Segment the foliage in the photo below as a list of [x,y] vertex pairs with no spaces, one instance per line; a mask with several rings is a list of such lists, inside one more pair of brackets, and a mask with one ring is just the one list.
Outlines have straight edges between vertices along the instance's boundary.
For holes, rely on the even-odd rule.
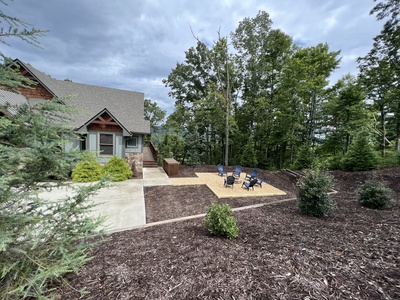
[[254,147],[254,140],[251,138],[249,138],[247,143],[245,147],[244,148],[241,158],[240,164],[243,166],[250,167],[257,167],[258,165],[258,163]]
[[164,158],[173,158],[177,160],[178,161],[182,161],[182,160],[184,156],[184,146],[182,137],[176,134],[174,134],[166,133],[162,141],[158,146],[158,155],[159,163],[163,163]]
[[[76,190],[75,196],[66,198],[56,202],[42,199],[39,194],[63,184],[60,180],[65,180],[77,157],[76,152],[65,152],[63,146],[71,139],[80,138],[64,123],[72,109],[56,100],[48,100],[32,108],[27,105],[16,107],[4,106],[1,110],[14,112],[0,118],[0,264],[0,293],[3,299],[21,299],[26,297],[45,298],[51,287],[47,284],[59,281],[64,274],[77,271],[83,264],[89,260],[88,251],[94,244],[92,238],[99,233],[97,229],[102,220],[89,217],[88,213],[94,206],[85,200],[104,184],[103,182]],[[59,179],[50,183],[49,179]]]
[[103,176],[103,170],[101,166],[97,160],[95,154],[89,151],[84,151],[79,162],[75,166],[72,171],[72,180],[78,182],[91,182],[100,180]]
[[225,236],[229,239],[238,237],[239,230],[236,219],[232,214],[232,210],[228,204],[216,204],[212,203],[207,209],[207,213],[205,217],[205,225],[206,227],[212,235],[216,235]]
[[369,141],[369,135],[365,132],[361,132],[355,139],[355,140],[351,145],[349,150],[344,157],[342,161],[342,166],[343,170],[348,171],[360,171],[371,170],[377,167],[378,163],[377,155],[376,154],[371,143]]
[[300,147],[298,153],[297,153],[295,161],[293,165],[293,168],[298,170],[311,168],[313,164],[315,155],[315,153],[313,149],[309,144],[305,144]]
[[124,161],[124,159],[113,156],[105,165],[103,169],[103,170],[105,174],[109,175],[112,181],[123,181],[132,178],[133,174],[132,170],[130,169],[128,164]]
[[369,180],[362,185],[357,191],[358,197],[358,202],[363,206],[374,209],[385,209],[390,203],[393,192],[391,189],[387,188],[380,182],[376,180]]
[[329,198],[328,192],[332,187],[332,176],[321,171],[317,169],[315,170],[308,170],[305,175],[299,180],[298,193],[298,206],[301,212],[304,214],[316,217],[320,217],[329,215],[336,207],[335,203]]
[[150,121],[150,126],[153,131],[156,131],[156,128],[161,125],[164,121],[166,115],[166,111],[161,109],[156,102],[153,102],[149,99],[145,99],[144,102],[144,117],[145,119]]

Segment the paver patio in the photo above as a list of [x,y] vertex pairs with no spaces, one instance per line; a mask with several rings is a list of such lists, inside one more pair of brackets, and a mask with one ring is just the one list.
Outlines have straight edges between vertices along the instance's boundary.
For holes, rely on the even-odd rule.
[[219,198],[246,197],[264,196],[281,195],[287,195],[284,191],[278,189],[268,184],[268,179],[262,184],[262,188],[259,186],[255,186],[253,191],[253,189],[248,190],[241,186],[245,176],[245,173],[242,173],[239,180],[239,183],[235,184],[233,188],[229,187],[225,188],[224,185],[224,179],[227,177],[222,177],[215,173],[195,173],[197,177],[183,178],[170,178],[172,185],[176,186],[183,185],[205,185]]

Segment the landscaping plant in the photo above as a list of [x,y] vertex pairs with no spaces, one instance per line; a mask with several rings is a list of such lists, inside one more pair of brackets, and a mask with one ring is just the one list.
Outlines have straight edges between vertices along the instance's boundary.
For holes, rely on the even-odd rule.
[[237,219],[232,215],[232,210],[228,204],[213,204],[207,208],[207,213],[205,217],[205,225],[209,232],[213,235],[225,236],[229,239],[238,237],[239,229],[237,225]]
[[78,182],[88,182],[99,181],[103,176],[103,170],[101,166],[97,160],[95,154],[89,151],[85,151],[81,157],[79,161],[73,169],[72,172],[72,180]]
[[310,170],[306,171],[306,175],[299,180],[298,191],[298,198],[297,196],[299,210],[304,214],[317,217],[327,216],[334,210],[336,206],[334,202],[330,198],[328,192],[332,187],[332,176],[323,172],[318,169],[314,170]]
[[103,169],[103,172],[107,175],[109,175],[112,181],[123,181],[132,178],[133,174],[132,170],[130,169],[128,164],[121,158],[119,158],[115,156],[113,156],[105,165]]
[[33,109],[26,104],[18,107],[0,107],[4,111],[12,111],[13,115],[5,115],[0,118],[0,289],[1,299],[23,299],[27,298],[44,299],[50,296],[50,286],[61,279],[64,274],[78,271],[81,266],[90,259],[87,252],[94,244],[92,237],[99,234],[98,227],[101,223],[101,219],[96,219],[88,216],[88,212],[94,208],[86,199],[102,186],[102,182],[76,190],[75,196],[56,201],[41,199],[40,193],[65,184],[68,174],[77,158],[77,152],[65,152],[62,146],[72,138],[78,138],[71,127],[66,126],[63,122],[68,114],[69,109],[61,101],[49,100],[38,104]]
[[382,183],[378,181],[373,179],[366,182],[357,190],[358,198],[358,202],[363,206],[374,209],[384,209],[388,206],[391,201],[391,199],[393,192],[390,188],[385,187]]

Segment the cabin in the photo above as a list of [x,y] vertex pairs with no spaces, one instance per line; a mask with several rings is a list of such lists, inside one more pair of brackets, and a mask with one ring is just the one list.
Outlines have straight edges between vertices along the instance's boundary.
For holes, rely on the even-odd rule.
[[150,134],[150,122],[144,119],[144,93],[78,83],[67,80],[57,80],[30,65],[16,58],[15,62],[19,67],[19,71],[22,75],[37,83],[30,88],[18,88],[19,94],[0,89],[0,104],[9,103],[16,106],[25,103],[33,106],[39,102],[55,98],[61,99],[65,104],[78,107],[82,112],[72,117],[75,119],[71,123],[75,130],[80,133],[81,139],[70,141],[65,147],[67,151],[73,148],[95,151],[98,161],[104,165],[111,157],[116,156],[125,159],[135,173],[142,173],[143,165],[143,153],[146,152],[144,146],[144,136]]

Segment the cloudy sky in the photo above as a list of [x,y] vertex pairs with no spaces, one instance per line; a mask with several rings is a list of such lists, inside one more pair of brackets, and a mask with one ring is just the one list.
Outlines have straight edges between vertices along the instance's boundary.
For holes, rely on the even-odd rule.
[[[42,50],[15,39],[6,40],[11,46],[0,44],[0,52],[12,58],[18,58],[57,79],[69,79],[76,82],[137,91],[145,93],[145,97],[157,102],[161,108],[169,112],[173,111],[174,100],[168,97],[168,89],[162,83],[177,63],[184,61],[184,52],[196,44],[190,29],[203,41],[209,43],[217,39],[219,28],[222,36],[227,36],[236,29],[240,21],[247,17],[254,18],[260,10],[268,12],[273,22],[273,28],[278,28],[293,38],[295,42],[303,47],[314,46],[320,43],[327,43],[332,51],[341,50],[341,66],[331,77],[331,83],[347,73],[357,74],[356,58],[364,55],[372,48],[372,39],[381,31],[382,23],[368,13],[376,3],[372,0],[206,0],[199,1],[183,0],[33,0],[7,1],[8,7],[0,3],[0,8],[3,12],[32,24],[37,28],[50,31],[40,41]],[[0,27],[6,26],[0,22]]]

